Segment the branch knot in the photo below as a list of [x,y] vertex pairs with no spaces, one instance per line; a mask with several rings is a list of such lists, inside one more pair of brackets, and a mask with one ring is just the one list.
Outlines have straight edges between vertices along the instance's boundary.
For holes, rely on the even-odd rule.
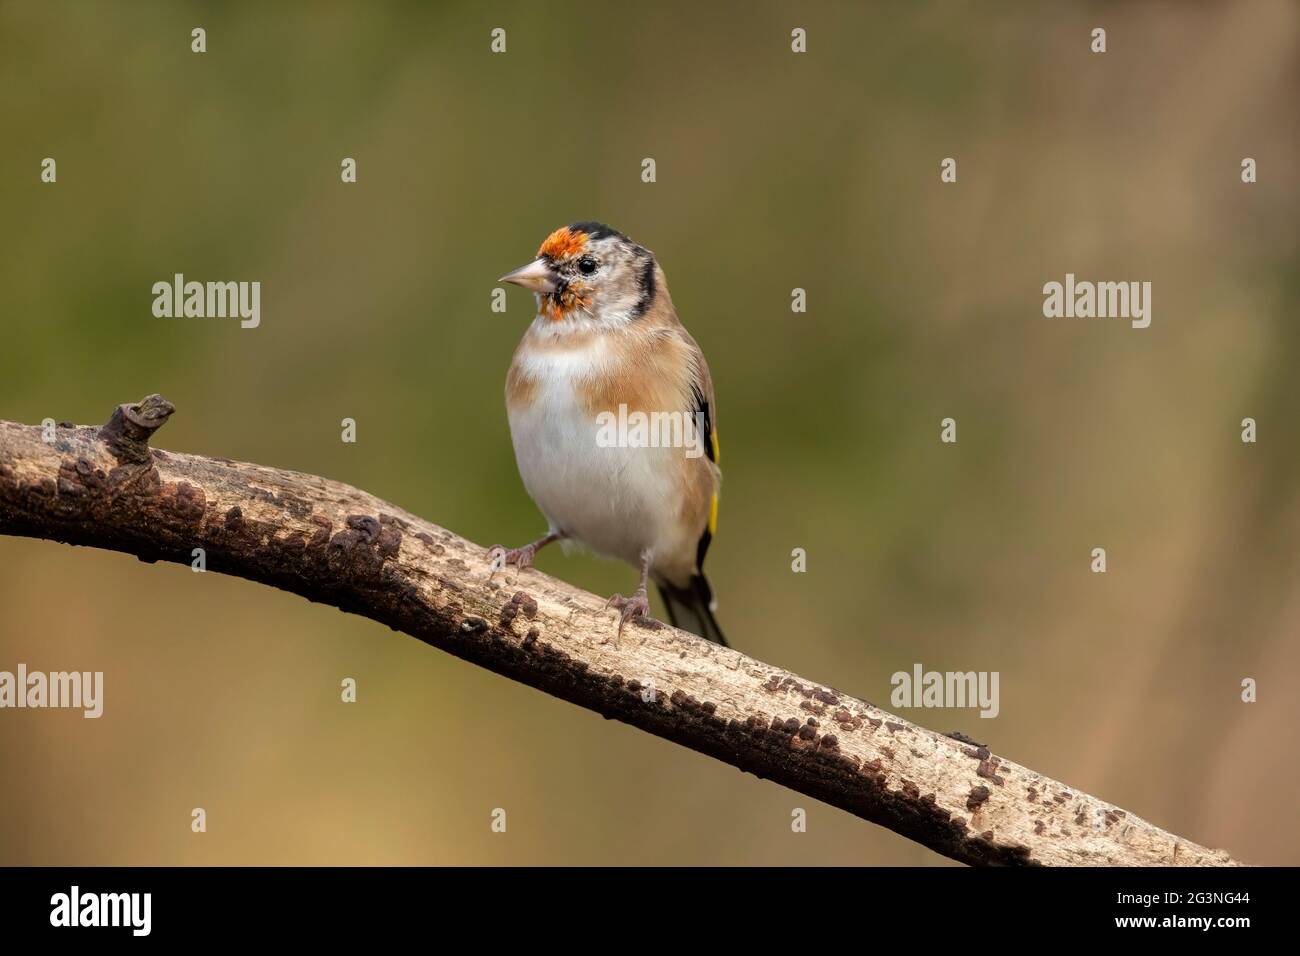
[[165,423],[174,411],[174,406],[157,393],[148,396],[138,403],[126,403],[118,406],[107,423],[100,429],[98,437],[105,442],[119,461],[125,464],[142,464],[150,460],[149,439],[153,433]]

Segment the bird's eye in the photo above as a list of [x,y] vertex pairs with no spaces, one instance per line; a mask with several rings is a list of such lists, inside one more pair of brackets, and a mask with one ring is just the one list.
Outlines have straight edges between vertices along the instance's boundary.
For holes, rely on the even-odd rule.
[[589,256],[584,256],[578,260],[578,268],[581,273],[585,275],[592,275],[597,269],[598,265],[595,259]]

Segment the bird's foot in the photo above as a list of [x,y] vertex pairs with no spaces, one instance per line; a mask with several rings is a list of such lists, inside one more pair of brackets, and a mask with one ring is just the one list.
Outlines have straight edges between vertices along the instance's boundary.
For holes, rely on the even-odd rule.
[[521,570],[533,567],[535,554],[547,545],[566,537],[563,532],[553,530],[537,540],[520,548],[508,549],[500,545],[494,545],[488,551],[488,559],[490,563],[490,576],[503,569],[508,565],[513,565]]
[[615,608],[619,610],[620,616],[617,637],[621,637],[624,626],[631,620],[649,616],[649,602],[645,590],[638,590],[632,597],[626,598],[619,594],[612,595],[607,602],[606,608]]
[[488,551],[488,558],[492,573],[502,570],[507,566],[513,565],[521,570],[533,567],[536,553],[538,549],[535,543],[523,546],[519,548],[508,549],[500,545],[494,545]]

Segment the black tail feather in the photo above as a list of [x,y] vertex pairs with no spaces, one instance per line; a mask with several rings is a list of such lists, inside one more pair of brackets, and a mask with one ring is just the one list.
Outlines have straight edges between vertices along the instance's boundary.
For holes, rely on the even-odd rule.
[[665,582],[656,582],[668,612],[670,622],[676,627],[689,631],[703,638],[725,647],[730,647],[714,617],[711,607],[713,600],[711,588],[703,575],[696,574],[687,587],[679,588]]

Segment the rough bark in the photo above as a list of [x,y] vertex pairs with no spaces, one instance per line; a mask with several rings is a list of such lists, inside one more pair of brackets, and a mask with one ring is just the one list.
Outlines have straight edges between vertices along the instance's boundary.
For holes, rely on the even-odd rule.
[[0,532],[121,551],[152,561],[192,562],[194,549],[205,549],[207,570],[245,577],[371,618],[473,663],[781,784],[895,831],[957,861],[981,865],[1233,865],[1230,857],[1159,829],[1134,815],[990,753],[989,749],[923,729],[863,701],[656,622],[630,626],[615,640],[616,616],[601,599],[534,570],[490,572],[485,549],[353,487],[315,476],[216,458],[159,451],[148,442],[174,409],[157,395],[118,408],[105,426],[51,428],[0,422]]

